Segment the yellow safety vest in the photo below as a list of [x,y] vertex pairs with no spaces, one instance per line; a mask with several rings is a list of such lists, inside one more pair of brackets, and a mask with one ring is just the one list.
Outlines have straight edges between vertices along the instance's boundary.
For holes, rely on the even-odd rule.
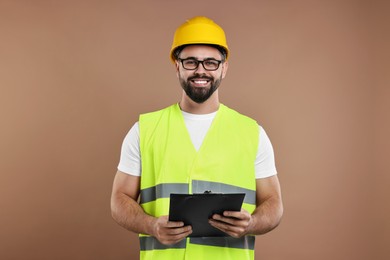
[[[214,192],[231,193],[244,192],[246,195],[243,204],[243,208],[252,213],[256,207],[256,186],[254,164],[258,147],[259,127],[255,121],[221,104],[217,113],[204,139],[199,151],[195,150],[186,127],[182,113],[178,104],[176,104],[161,110],[141,115],[139,120],[142,167],[140,204],[146,213],[156,217],[169,214],[169,197],[171,193],[181,193],[185,194],[202,193],[207,190]],[[163,245],[154,237],[140,234],[141,259],[168,259],[192,259],[196,260],[205,259],[235,259],[254,259],[255,236],[246,236],[238,239],[230,237],[215,237],[187,238],[177,244],[169,246]]]

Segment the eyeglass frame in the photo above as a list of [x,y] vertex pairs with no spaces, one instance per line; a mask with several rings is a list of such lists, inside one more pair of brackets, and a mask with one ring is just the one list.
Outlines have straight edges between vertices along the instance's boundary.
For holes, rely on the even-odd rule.
[[[184,69],[189,70],[194,70],[198,69],[200,63],[203,67],[206,71],[215,71],[219,69],[220,65],[220,64],[224,62],[224,60],[219,60],[212,58],[208,58],[203,60],[199,60],[195,58],[191,57],[189,57],[184,59],[180,58],[177,58],[177,59],[182,65]],[[204,62],[207,61],[211,61],[209,60],[215,61],[219,64],[218,65],[216,69],[211,69],[213,70],[208,69],[204,66]],[[185,60],[192,60],[197,62],[197,63],[196,67],[192,69],[188,69],[185,67],[184,66],[183,61],[187,61]]]

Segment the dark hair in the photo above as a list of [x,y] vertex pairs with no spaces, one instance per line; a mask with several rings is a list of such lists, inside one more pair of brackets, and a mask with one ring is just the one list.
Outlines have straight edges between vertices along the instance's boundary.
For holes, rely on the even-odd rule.
[[222,47],[218,45],[210,44],[189,44],[185,45],[182,45],[176,48],[173,52],[173,56],[176,61],[178,59],[181,52],[185,47],[192,45],[203,45],[212,47],[218,49],[222,56],[222,61],[225,61],[227,56],[227,52],[226,52],[225,48]]

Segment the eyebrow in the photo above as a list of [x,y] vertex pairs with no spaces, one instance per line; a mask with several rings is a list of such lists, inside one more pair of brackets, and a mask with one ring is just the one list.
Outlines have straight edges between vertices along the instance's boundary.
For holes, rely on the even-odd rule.
[[184,58],[179,58],[182,59],[193,59],[201,61],[208,60],[217,60],[217,61],[219,60],[213,57],[209,57],[202,59],[204,60],[199,60],[198,58],[193,56],[191,56]]

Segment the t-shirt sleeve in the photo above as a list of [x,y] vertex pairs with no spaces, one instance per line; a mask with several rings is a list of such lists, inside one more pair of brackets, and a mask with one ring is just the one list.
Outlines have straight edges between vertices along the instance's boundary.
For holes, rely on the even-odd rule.
[[141,176],[141,158],[140,154],[139,135],[139,125],[137,121],[129,131],[124,139],[123,143],[122,143],[120,159],[118,167],[117,167],[119,171],[132,175],[137,176]]
[[258,150],[255,163],[255,171],[256,179],[264,178],[272,176],[277,174],[277,172],[275,164],[274,152],[273,147],[270,140],[265,131],[260,125],[259,127],[259,141]]

